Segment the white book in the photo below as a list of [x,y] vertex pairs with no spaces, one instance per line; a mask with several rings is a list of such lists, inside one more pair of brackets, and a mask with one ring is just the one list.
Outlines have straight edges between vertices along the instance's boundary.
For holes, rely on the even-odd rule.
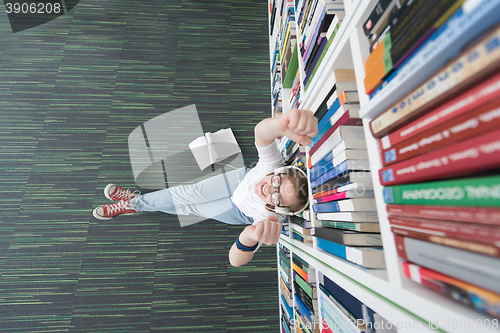
[[320,213],[315,214],[318,220],[337,221],[352,222],[360,223],[369,222],[373,223],[378,222],[378,216],[376,212],[361,212],[342,212]]
[[[367,150],[357,149],[349,149],[343,151],[339,154],[334,157],[332,161],[333,167],[337,166],[343,162],[347,160],[368,160],[368,157]],[[369,168],[369,166],[367,170],[371,170]]]
[[[337,25],[340,25],[341,21],[341,19],[340,15],[335,15],[335,16],[332,21],[326,34],[326,38],[329,39],[332,37],[333,32]],[[342,18],[343,20],[343,17]]]
[[314,153],[311,157],[311,163],[313,166],[316,164],[332,150],[343,140],[365,140],[364,130],[362,126],[339,126],[330,136],[329,138],[325,140],[321,146]]
[[189,146],[201,170],[205,169],[212,164],[217,163],[233,155],[240,153],[241,151],[232,131],[230,127],[226,129],[222,129],[214,133],[207,132],[206,134],[192,141]]
[[317,206],[313,205],[313,207],[321,207],[330,205],[331,206],[335,206],[333,211],[342,212],[351,211],[355,212],[356,211],[371,211],[376,212],[377,210],[376,204],[374,198],[354,198],[352,199],[347,199],[329,202],[321,204]]
[[344,151],[348,149],[353,150],[357,149],[366,150],[367,146],[366,145],[366,140],[343,140],[336,146],[332,149],[332,155],[334,158]]

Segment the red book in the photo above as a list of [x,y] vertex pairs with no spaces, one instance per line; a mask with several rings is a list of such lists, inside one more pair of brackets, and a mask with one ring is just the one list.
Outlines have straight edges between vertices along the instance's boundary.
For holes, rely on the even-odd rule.
[[384,166],[390,165],[453,143],[467,139],[500,127],[500,97],[495,100],[477,109],[472,110],[436,127],[397,144],[391,148],[381,151],[381,158]]
[[474,240],[468,240],[456,238],[449,237],[438,235],[433,232],[429,232],[413,230],[406,229],[398,227],[391,227],[391,231],[396,235],[418,239],[423,241],[430,242],[437,244],[448,246],[467,251],[473,252],[485,255],[496,257],[500,257],[500,252],[498,248],[492,245],[482,243],[482,242]]
[[419,284],[427,286],[440,293],[446,295],[463,304],[500,319],[500,295],[485,289],[478,287],[466,282],[451,277],[415,264],[407,262],[403,262],[403,269],[406,276]]
[[424,218],[429,219],[436,219],[460,222],[466,222],[477,223],[500,226],[500,208],[465,207],[443,206],[432,206],[410,205],[392,205],[388,204],[386,208],[389,215]]
[[443,178],[447,177],[451,177],[492,169],[500,166],[500,130],[496,130],[485,134],[424,154],[379,170],[380,181],[383,186],[421,182]]
[[347,125],[354,126],[362,126],[362,119],[358,118],[351,118],[349,112],[345,112],[337,121],[319,140],[310,150],[309,153],[310,158],[319,148],[332,134],[339,126]]
[[478,241],[495,246],[500,245],[500,228],[496,226],[492,226],[477,224],[470,224],[437,220],[432,220],[413,218],[403,218],[390,216],[389,221],[392,226],[400,228],[438,235],[445,237],[455,238]]
[[448,121],[453,118],[475,109],[500,97],[500,73],[496,75],[471,89],[460,96],[455,98],[431,112],[422,116],[405,126],[385,136],[379,140],[380,150],[386,149],[423,132]]
[[[322,331],[320,332],[325,333],[333,333],[332,331],[328,325],[328,323],[324,320],[326,319],[322,318],[323,326]],[[331,322],[330,324],[332,324]]]

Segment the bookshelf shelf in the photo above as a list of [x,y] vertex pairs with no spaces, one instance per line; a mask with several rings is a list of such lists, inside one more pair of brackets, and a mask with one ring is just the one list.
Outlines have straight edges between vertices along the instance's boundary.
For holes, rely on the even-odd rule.
[[[391,230],[378,172],[382,167],[378,141],[373,137],[369,125],[371,120],[424,82],[430,76],[441,68],[467,45],[467,40],[460,38],[468,31],[479,33],[491,22],[498,22],[498,12],[500,12],[500,0],[465,1],[470,3],[470,7],[465,7],[465,14],[449,24],[449,29],[444,25],[442,34],[429,44],[423,44],[420,51],[403,66],[393,80],[383,86],[372,99],[365,92],[364,82],[365,74],[364,63],[369,55],[369,43],[363,32],[362,25],[379,1],[375,0],[344,0],[345,16],[313,79],[306,90],[301,82],[300,108],[317,111],[335,84],[334,69],[354,69],[358,91],[360,108],[359,117],[362,118],[379,224],[383,244],[386,269],[367,269],[324,251],[320,248],[316,237],[312,237],[312,243],[303,243],[292,236],[293,226],[289,231],[289,235],[281,235],[279,245],[289,249],[292,259],[295,254],[316,269],[316,286],[323,277],[327,277],[382,317],[397,326],[397,332],[455,332],[466,333],[474,331],[483,332],[498,332],[498,326],[492,325],[495,321],[493,318],[471,309],[407,278],[402,267],[403,260],[398,256],[394,235]],[[313,228],[321,227],[321,222],[316,221],[315,214],[311,213],[309,219]],[[304,66],[299,58],[299,69],[302,81],[305,75]],[[295,16],[305,0],[297,0]],[[278,35],[274,34],[270,39],[272,49]],[[270,0],[269,4],[276,3],[279,7],[284,0]],[[283,102],[283,113],[293,106]],[[309,159],[309,147],[305,147],[306,159]],[[318,299],[322,295],[318,288]],[[455,29],[458,25],[462,25],[461,29]],[[288,97],[289,91],[283,90]],[[309,194],[312,198],[312,192],[310,187]]]

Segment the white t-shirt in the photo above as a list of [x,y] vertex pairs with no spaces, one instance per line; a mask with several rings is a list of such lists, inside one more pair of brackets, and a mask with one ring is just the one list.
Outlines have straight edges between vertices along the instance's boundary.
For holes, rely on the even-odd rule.
[[254,185],[260,181],[275,169],[284,165],[284,161],[275,141],[273,143],[265,147],[257,147],[259,158],[259,160],[255,167],[247,173],[232,195],[231,199],[236,206],[246,215],[254,219],[254,224],[259,221],[264,220],[273,215],[278,216],[281,223],[285,219],[281,216],[266,210],[265,205],[266,203],[254,192]]

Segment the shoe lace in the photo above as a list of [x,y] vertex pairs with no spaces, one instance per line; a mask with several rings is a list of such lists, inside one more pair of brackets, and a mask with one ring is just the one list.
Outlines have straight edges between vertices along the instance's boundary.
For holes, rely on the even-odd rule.
[[109,204],[108,207],[108,214],[110,215],[124,211],[129,209],[137,211],[139,207],[136,205],[132,204],[127,200],[122,200],[118,202],[113,204]]
[[115,196],[123,200],[125,199],[129,199],[137,195],[139,195],[142,193],[138,190],[132,192],[128,189],[124,189],[120,187],[118,187],[118,192]]

